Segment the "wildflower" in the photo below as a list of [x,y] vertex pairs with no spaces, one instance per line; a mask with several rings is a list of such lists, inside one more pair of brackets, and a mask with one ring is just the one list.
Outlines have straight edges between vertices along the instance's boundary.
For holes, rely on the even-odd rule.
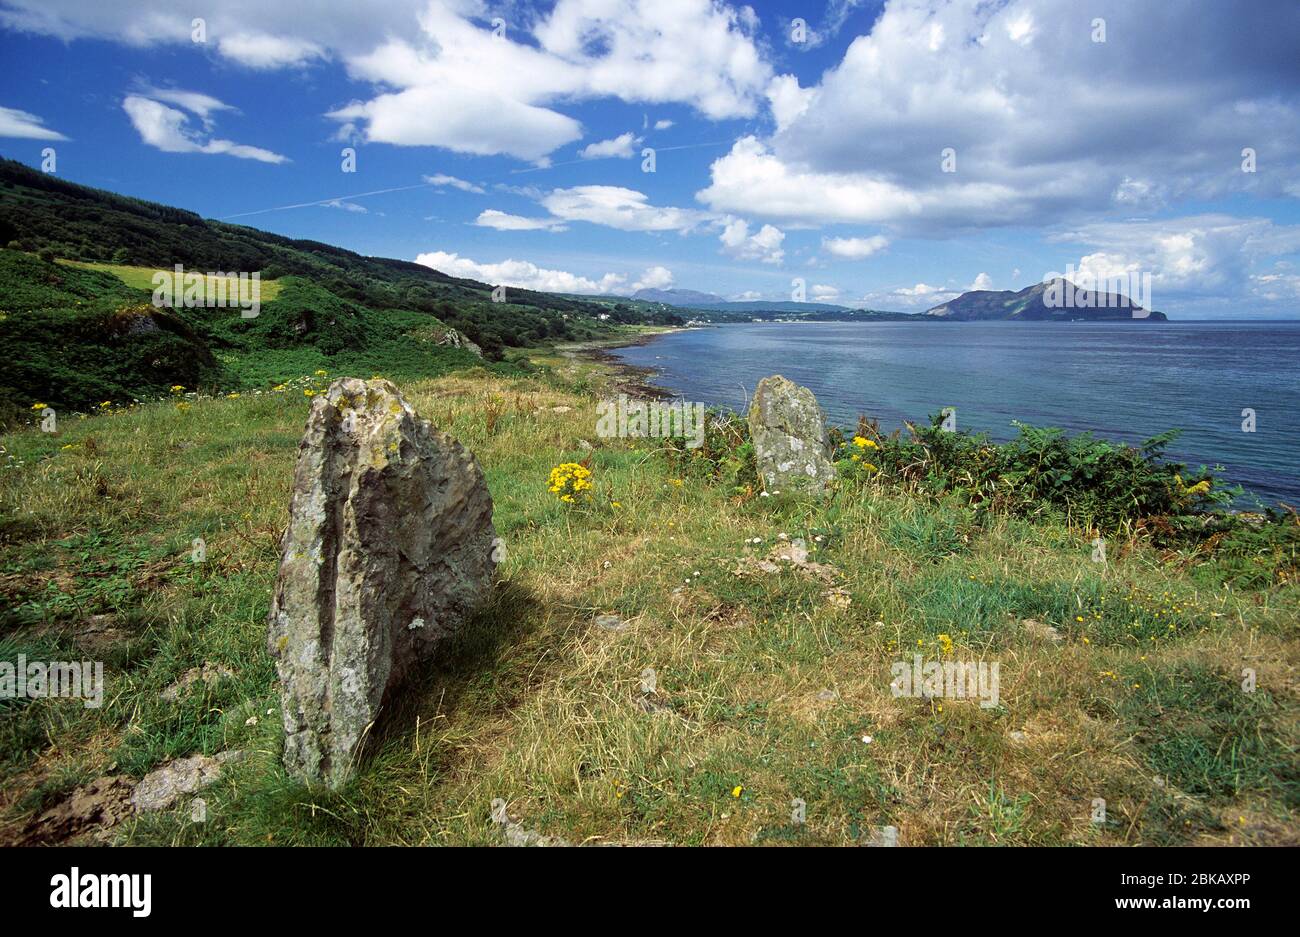
[[744,790],[743,785],[738,785],[732,789],[732,794],[733,798],[739,798]]
[[273,392],[282,392],[286,390],[286,385],[282,383],[272,388]]
[[550,473],[547,490],[556,495],[562,502],[572,504],[581,499],[585,500],[589,498],[593,484],[591,480],[592,473],[590,469],[578,463],[564,463],[553,468]]
[[310,398],[316,396],[316,391],[309,388],[304,390],[304,396]]
[[186,401],[181,401],[175,404],[175,408],[180,412],[186,412],[191,409],[191,404]]
[[171,394],[179,394],[184,392],[185,388],[183,385],[175,384],[169,388]]
[[953,649],[953,643],[951,637],[947,634],[940,634],[937,639],[942,649],[943,656],[950,656]]
[[228,399],[239,399],[241,396],[241,394],[237,392],[232,392],[226,395]]
[[47,409],[47,404],[40,402],[32,404],[31,409],[34,411],[39,411]]
[[327,371],[322,369],[314,371],[314,375],[318,377],[323,377],[327,375]]
[[864,448],[878,448],[878,446],[873,440],[867,439],[861,436],[855,436],[852,441],[855,446],[861,449]]

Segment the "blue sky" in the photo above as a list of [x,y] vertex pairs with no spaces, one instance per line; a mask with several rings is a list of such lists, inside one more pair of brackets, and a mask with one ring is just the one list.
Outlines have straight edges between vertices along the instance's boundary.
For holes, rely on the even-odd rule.
[[[540,289],[626,294],[640,286],[690,288],[733,298],[788,299],[798,279],[811,299],[884,309],[923,310],[969,288],[1016,289],[1073,267],[1079,279],[1150,274],[1154,306],[1178,318],[1300,316],[1300,5],[1092,1],[727,3],[704,0],[560,0],[550,3],[396,0],[382,4],[204,0],[182,14],[168,0],[0,0],[0,153],[38,167],[51,146],[62,178],[371,254],[418,260],[455,274]],[[356,172],[342,171],[344,146],[356,149]],[[643,171],[645,148],[654,149],[655,172]]]

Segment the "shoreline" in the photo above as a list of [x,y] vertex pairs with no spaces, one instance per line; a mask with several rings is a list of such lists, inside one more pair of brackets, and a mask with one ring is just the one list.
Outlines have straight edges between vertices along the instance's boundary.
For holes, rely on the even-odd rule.
[[553,346],[556,354],[564,358],[585,360],[601,366],[610,375],[613,392],[635,397],[662,400],[677,397],[676,393],[649,380],[656,373],[654,368],[631,365],[611,353],[613,349],[646,345],[665,335],[692,330],[698,326],[685,327],[668,327],[657,331],[605,340],[569,343]]

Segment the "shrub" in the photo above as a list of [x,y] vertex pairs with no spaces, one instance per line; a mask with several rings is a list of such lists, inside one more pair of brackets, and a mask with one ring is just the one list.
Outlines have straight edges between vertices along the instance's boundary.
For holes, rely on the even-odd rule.
[[[841,446],[841,464],[849,463],[844,475],[874,477],[936,496],[956,494],[987,507],[1030,515],[1049,507],[1064,511],[1084,525],[1110,530],[1141,518],[1185,515],[1223,507],[1241,492],[1221,485],[1205,467],[1186,475],[1184,464],[1164,461],[1164,453],[1179,433],[1175,429],[1150,438],[1137,447],[1095,438],[1089,432],[1070,436],[1059,429],[1034,427],[1018,423],[1019,437],[1003,444],[992,443],[986,434],[942,430],[938,414],[924,428],[908,423],[906,433],[883,437],[874,423],[863,420],[855,437]],[[875,453],[871,466],[880,472],[864,471],[851,454]]]

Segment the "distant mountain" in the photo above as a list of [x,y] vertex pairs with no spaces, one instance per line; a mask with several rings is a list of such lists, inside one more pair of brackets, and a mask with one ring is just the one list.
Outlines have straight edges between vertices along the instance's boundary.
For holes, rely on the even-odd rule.
[[1146,310],[1122,294],[1097,292],[1081,289],[1068,280],[1059,278],[1048,282],[1035,284],[1019,291],[970,291],[926,311],[922,316],[953,321],[987,321],[1002,320],[1025,321],[1113,321],[1119,320],[1167,321],[1163,312]]
[[849,311],[847,307],[834,304],[811,302],[779,301],[724,301],[716,297],[713,301],[693,304],[691,308],[713,311],[736,312],[777,312],[797,314],[805,314],[819,312],[840,312]]
[[649,302],[657,302],[671,305],[697,307],[702,303],[716,303],[722,301],[722,297],[714,294],[685,289],[656,289],[644,288],[636,291],[631,295],[631,299]]

